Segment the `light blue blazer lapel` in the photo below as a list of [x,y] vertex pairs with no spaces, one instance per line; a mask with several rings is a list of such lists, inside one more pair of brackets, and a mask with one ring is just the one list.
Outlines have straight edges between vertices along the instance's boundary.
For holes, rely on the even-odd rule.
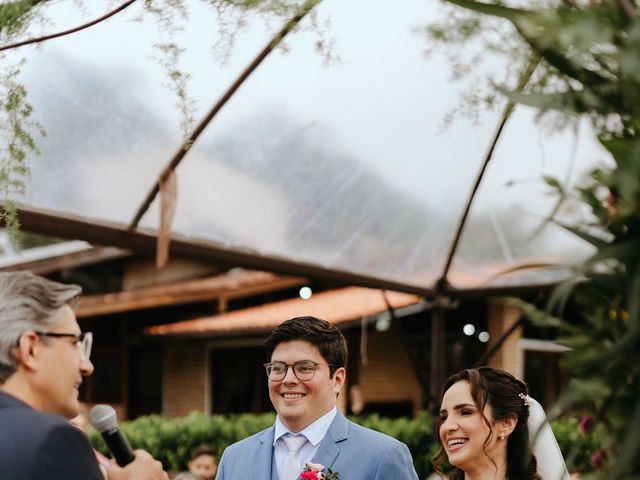
[[[254,480],[272,480],[273,454],[274,426],[264,431],[263,434],[258,437],[258,442],[252,458],[247,454],[247,461],[251,458],[252,462],[251,468],[253,473],[251,477]],[[274,473],[273,478],[277,478],[277,473]]]
[[349,425],[347,419],[338,411],[325,436],[321,443],[318,451],[314,457],[313,463],[318,463],[328,468],[333,468],[334,463],[340,452],[340,443],[348,438]]

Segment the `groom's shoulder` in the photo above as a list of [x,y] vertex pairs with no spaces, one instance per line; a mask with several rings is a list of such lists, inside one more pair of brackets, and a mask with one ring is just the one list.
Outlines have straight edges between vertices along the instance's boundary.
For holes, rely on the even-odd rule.
[[241,452],[247,449],[253,450],[257,444],[267,441],[268,442],[270,437],[272,443],[273,439],[273,425],[244,439],[234,443],[230,445],[225,449],[225,453],[232,453]]
[[350,420],[347,420],[349,427],[349,437],[361,441],[372,442],[379,445],[392,446],[399,446],[404,444],[398,440],[386,434],[360,425]]

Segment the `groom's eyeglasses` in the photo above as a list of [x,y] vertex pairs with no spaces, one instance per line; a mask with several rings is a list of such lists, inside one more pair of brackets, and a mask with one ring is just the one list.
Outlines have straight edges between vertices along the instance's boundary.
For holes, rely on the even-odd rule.
[[286,376],[289,368],[292,368],[294,374],[298,380],[307,381],[313,379],[318,366],[333,366],[330,364],[320,364],[310,360],[302,360],[292,364],[288,364],[280,361],[269,362],[264,364],[268,378],[272,381],[282,381]]

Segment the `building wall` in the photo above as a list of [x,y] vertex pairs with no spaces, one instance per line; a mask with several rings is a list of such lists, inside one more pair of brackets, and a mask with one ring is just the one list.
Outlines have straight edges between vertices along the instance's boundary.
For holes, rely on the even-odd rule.
[[193,411],[206,411],[205,399],[206,379],[206,359],[204,342],[195,340],[169,341],[164,346],[163,353],[164,359],[162,412],[164,416],[171,417],[183,416]]
[[[496,301],[489,302],[488,329],[490,336],[488,347],[490,350],[503,335],[507,331],[517,322],[521,315],[520,310],[507,306]],[[500,348],[489,360],[489,366],[503,369],[517,376],[521,369],[519,362],[519,352],[518,343],[522,338],[522,327],[518,327],[505,341]]]
[[[366,348],[361,351],[357,363],[358,374],[350,377],[347,371],[347,387],[339,396],[338,405],[341,410],[350,413],[346,403],[349,396],[349,389],[356,384],[359,386],[362,400],[367,411],[367,404],[411,402],[415,416],[423,403],[422,392],[409,357],[395,331],[392,328],[385,332],[369,331],[366,340]],[[209,404],[215,392],[207,392],[208,379],[207,356],[204,340],[175,340],[166,342],[164,347],[163,396],[163,414],[170,417],[183,416],[194,410],[206,412],[210,410]],[[519,310],[491,301],[488,306],[488,328],[490,339],[487,348],[491,348],[519,318],[521,314]],[[507,339],[489,361],[490,366],[502,368],[516,375],[523,370],[519,362],[519,352],[518,343],[522,338],[521,326]],[[366,363],[362,362],[362,351],[366,352]]]
[[365,407],[368,402],[382,402],[386,403],[410,401],[413,405],[413,414],[417,414],[422,404],[422,392],[409,357],[395,331],[391,329],[385,332],[369,332],[367,340],[367,363],[359,365],[359,382]]
[[[418,412],[422,403],[422,393],[409,358],[393,329],[386,332],[372,332],[368,334],[367,343],[368,361],[366,365],[359,364],[358,381],[364,402],[377,403],[389,403],[412,402],[414,415]],[[207,377],[207,357],[204,342],[199,340],[168,341],[164,346],[163,399],[163,416],[172,417],[187,415],[191,411],[208,411],[207,404],[211,397],[206,393]],[[338,398],[338,406],[344,413],[348,396],[348,388],[353,385],[347,374],[347,385]]]

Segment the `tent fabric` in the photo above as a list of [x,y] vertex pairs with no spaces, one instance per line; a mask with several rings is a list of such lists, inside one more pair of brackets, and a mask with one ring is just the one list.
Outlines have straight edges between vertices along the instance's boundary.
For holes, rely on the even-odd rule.
[[[349,283],[368,286],[388,284],[396,290],[434,292],[441,283],[445,261],[473,183],[499,119],[499,111],[483,111],[475,123],[462,119],[443,131],[442,120],[458,103],[460,92],[449,76],[446,58],[424,56],[427,40],[415,30],[445,14],[440,3],[409,0],[395,6],[381,0],[326,0],[286,40],[287,48],[274,51],[235,93],[188,152],[177,170],[177,203],[172,231],[175,240],[218,254],[227,250],[238,266],[263,269],[265,262],[274,261],[284,270],[305,264],[313,274],[339,274]],[[38,141],[42,154],[28,159],[32,170],[25,197],[18,199],[25,210],[50,212],[54,217],[84,219],[88,225],[109,225],[123,237],[145,195],[183,140],[175,96],[166,87],[161,64],[153,58],[158,29],[145,18],[132,22],[141,13],[134,5],[121,14],[81,32],[8,54],[8,61],[23,56],[28,60],[21,78],[27,86],[36,117],[49,133]],[[551,135],[537,124],[530,109],[518,108],[500,139],[465,226],[446,281],[455,290],[514,287],[554,283],[566,275],[567,269],[516,270],[517,265],[569,263],[582,259],[591,251],[584,243],[545,218],[554,206],[541,175],[553,175],[573,181],[592,163],[605,157],[589,136],[588,129]],[[211,13],[195,2],[189,2],[189,28],[177,37],[187,49],[180,67],[190,74],[189,93],[196,106],[194,118],[201,118],[281,25],[254,18],[238,32],[227,64],[213,60],[210,47],[216,40]],[[334,40],[339,61],[328,65],[315,49],[317,38],[310,26],[330,19],[324,38]],[[158,231],[158,198],[140,223],[140,231],[153,236]],[[60,27],[75,20],[59,3],[52,22]],[[99,243],[89,228],[76,230],[73,237]],[[488,63],[483,68],[501,70],[505,65]],[[88,7],[77,15],[92,16],[94,6]],[[35,222],[30,229],[45,229]]]

